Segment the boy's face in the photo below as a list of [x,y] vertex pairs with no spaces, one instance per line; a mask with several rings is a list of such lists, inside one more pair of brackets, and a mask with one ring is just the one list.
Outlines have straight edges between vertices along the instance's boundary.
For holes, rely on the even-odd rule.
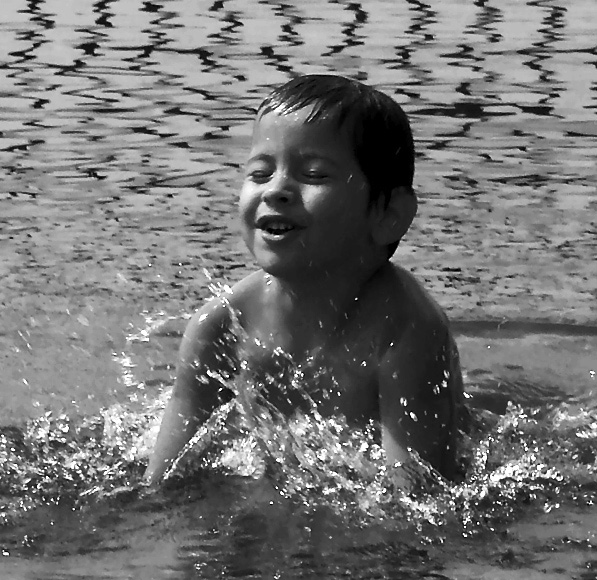
[[240,197],[240,214],[244,240],[260,266],[268,273],[285,278],[313,273],[331,273],[346,266],[353,260],[364,260],[373,242],[370,235],[371,225],[368,208],[369,198],[369,187],[356,159],[348,132],[328,120],[306,123],[311,107],[296,112],[282,115],[270,111],[257,119],[254,130],[253,140]]

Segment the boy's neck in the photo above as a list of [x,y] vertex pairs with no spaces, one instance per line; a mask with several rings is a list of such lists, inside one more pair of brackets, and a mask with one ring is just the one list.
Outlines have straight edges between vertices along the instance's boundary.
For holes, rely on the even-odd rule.
[[274,308],[282,324],[305,327],[312,326],[314,332],[332,332],[340,328],[355,307],[355,303],[361,296],[364,288],[371,279],[383,266],[385,262],[373,264],[355,271],[345,271],[333,273],[322,272],[317,276],[300,276],[282,279],[265,273],[266,292],[268,304]]

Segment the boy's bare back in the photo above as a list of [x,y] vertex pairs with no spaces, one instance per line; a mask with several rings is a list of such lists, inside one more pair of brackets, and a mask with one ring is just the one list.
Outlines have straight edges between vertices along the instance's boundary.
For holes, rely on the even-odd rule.
[[[454,474],[457,412],[463,392],[457,351],[443,311],[410,273],[388,260],[416,213],[416,200],[411,188],[414,154],[410,130],[401,109],[385,95],[341,77],[312,76],[291,81],[259,109],[239,206],[244,241],[261,269],[235,285],[225,302],[214,298],[191,319],[181,345],[177,380],[146,475],[150,481],[157,482],[199,425],[229,394],[225,382],[240,374],[249,374],[248,379],[267,386],[269,376],[282,381],[300,369],[303,384],[323,415],[343,414],[351,424],[362,424],[372,419],[380,421],[384,449],[390,463],[406,461],[412,449],[448,478]],[[272,388],[266,394],[268,401],[289,414],[302,402],[287,390]],[[375,136],[379,151],[358,144],[371,145]],[[389,142],[402,130],[401,143]]]

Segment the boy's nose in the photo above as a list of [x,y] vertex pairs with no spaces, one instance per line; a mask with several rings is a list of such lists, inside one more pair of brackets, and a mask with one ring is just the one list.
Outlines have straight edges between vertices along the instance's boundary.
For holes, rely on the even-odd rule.
[[266,202],[271,203],[278,203],[287,204],[292,202],[294,195],[290,191],[283,189],[273,189],[269,188],[265,193],[263,197]]
[[263,195],[264,201],[271,203],[278,203],[287,204],[293,202],[297,194],[296,188],[293,184],[291,178],[286,175],[277,175],[269,184]]

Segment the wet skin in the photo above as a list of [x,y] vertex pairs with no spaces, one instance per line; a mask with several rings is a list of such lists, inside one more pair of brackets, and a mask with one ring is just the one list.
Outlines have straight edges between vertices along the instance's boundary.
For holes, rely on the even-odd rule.
[[370,259],[373,249],[370,238],[371,220],[368,212],[369,194],[367,180],[360,169],[344,131],[335,130],[330,127],[331,122],[305,124],[306,112],[300,111],[288,115],[266,114],[256,123],[252,147],[240,196],[239,205],[243,237],[248,248],[261,268],[277,278],[294,280],[295,284],[306,277],[308,281],[316,276],[334,277],[336,270],[345,271],[349,268],[361,268],[362,259]]
[[[396,188],[388,207],[370,206],[368,184],[354,155],[348,133],[328,121],[307,123],[309,109],[286,115],[268,113],[257,120],[239,204],[243,237],[260,269],[234,286],[226,301],[215,299],[205,305],[190,321],[181,345],[176,383],[146,476],[156,482],[201,422],[222,402],[222,382],[214,378],[214,369],[227,377],[249,374],[249,380],[266,382],[269,375],[290,378],[297,368],[304,370],[303,387],[313,396],[323,414],[343,414],[351,423],[362,424],[370,419],[380,419],[384,450],[390,463],[406,461],[412,448],[448,478],[453,475],[457,409],[463,393],[458,356],[444,313],[411,274],[388,260],[387,239],[400,240],[414,214],[411,194]],[[288,413],[301,402],[292,395],[282,395],[280,389],[268,388],[269,401]]]

